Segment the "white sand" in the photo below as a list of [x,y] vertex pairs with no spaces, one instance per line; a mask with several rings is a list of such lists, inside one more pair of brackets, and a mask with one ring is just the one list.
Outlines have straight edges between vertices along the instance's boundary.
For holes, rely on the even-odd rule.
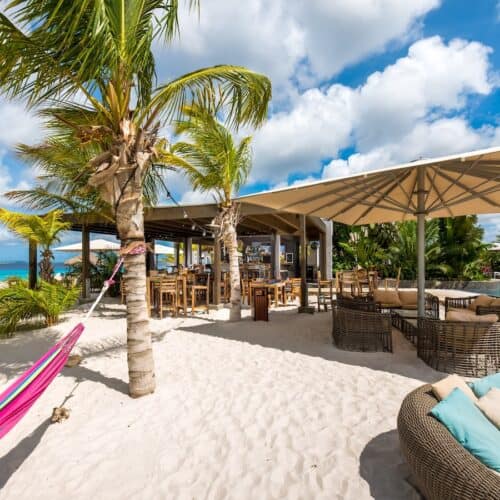
[[[122,306],[108,304],[92,319],[76,350],[86,356],[81,366],[64,370],[16,428],[0,442],[0,499],[239,499],[310,499],[419,498],[405,479],[409,473],[399,452],[396,425],[397,412],[405,394],[422,383],[443,377],[417,359],[415,349],[398,333],[394,334],[395,353],[346,353],[333,347],[330,340],[331,314],[300,315],[293,309],[272,312],[269,323],[256,323],[248,318],[238,324],[220,321],[228,311],[211,312],[211,320],[191,318],[152,320],[158,387],[154,395],[137,400],[128,397],[124,314]],[[0,385],[14,378],[76,321],[74,314],[56,328],[18,334],[14,339],[0,341]],[[53,407],[63,405],[72,411],[69,420],[59,424],[47,424]]]

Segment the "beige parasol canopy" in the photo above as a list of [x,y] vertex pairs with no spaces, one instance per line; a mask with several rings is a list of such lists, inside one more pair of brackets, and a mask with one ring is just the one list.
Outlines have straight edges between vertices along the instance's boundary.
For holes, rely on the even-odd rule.
[[425,217],[447,217],[473,214],[496,213],[500,212],[500,147],[489,149],[433,159],[421,160],[390,168],[347,177],[323,181],[241,197],[239,200],[284,211],[317,216],[352,225],[391,222],[417,219],[418,246],[418,309],[420,317],[424,315],[425,259]]
[[500,148],[495,148],[439,158],[420,160],[398,166],[347,177],[328,180],[241,197],[241,201],[285,211],[317,216],[352,225],[400,221],[415,219],[415,214],[419,211],[417,198],[418,184],[417,173],[420,168],[424,170],[425,214],[429,217],[443,217],[498,212],[500,208]]

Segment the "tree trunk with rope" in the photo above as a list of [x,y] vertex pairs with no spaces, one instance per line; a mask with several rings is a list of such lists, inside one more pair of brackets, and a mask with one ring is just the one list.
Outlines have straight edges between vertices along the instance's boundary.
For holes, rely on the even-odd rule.
[[228,251],[229,256],[230,270],[230,285],[231,289],[230,296],[230,321],[241,321],[241,284],[239,264],[237,236],[238,211],[236,205],[231,204],[222,208],[221,217],[221,225],[222,237]]
[[149,326],[149,313],[146,298],[147,281],[146,276],[145,251],[137,254],[126,252],[131,246],[141,244],[145,250],[144,233],[143,194],[142,183],[145,171],[154,155],[155,134],[145,135],[140,132],[136,136],[130,122],[125,121],[121,126],[122,135],[108,154],[105,153],[93,161],[100,163],[91,182],[100,188],[102,197],[115,207],[116,225],[124,256],[125,273],[123,277],[126,294],[127,312],[127,352],[130,396],[136,398],[152,393],[155,389],[155,376],[151,334]]

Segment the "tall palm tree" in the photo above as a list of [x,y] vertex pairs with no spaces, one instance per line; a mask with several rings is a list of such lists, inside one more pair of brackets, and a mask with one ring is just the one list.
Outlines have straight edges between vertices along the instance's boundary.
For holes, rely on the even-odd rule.
[[70,229],[71,224],[62,221],[63,212],[59,210],[55,210],[43,216],[32,215],[15,212],[0,208],[0,222],[4,223],[9,230],[17,236],[30,242],[36,243],[41,248],[40,275],[41,279],[48,282],[52,280],[54,268],[52,263],[53,257],[51,246],[60,240],[60,236],[62,232]]
[[172,146],[172,161],[187,177],[195,190],[212,193],[219,205],[219,213],[216,219],[216,240],[221,239],[228,250],[230,265],[231,302],[230,320],[241,320],[241,291],[237,236],[236,228],[239,220],[238,206],[232,199],[246,181],[252,165],[251,145],[251,136],[245,137],[236,143],[230,131],[210,112],[198,106],[184,106],[185,119],[177,121],[175,125],[175,134],[189,138],[190,142],[179,142]]
[[[91,171],[87,182],[97,189],[102,200],[109,204],[111,212],[116,221],[118,235],[125,249],[144,241],[143,199],[144,182],[152,165],[164,163],[165,142],[160,137],[160,130],[178,116],[183,105],[195,102],[205,107],[224,111],[228,123],[233,126],[244,124],[258,126],[266,119],[272,84],[267,78],[241,67],[221,66],[206,68],[184,75],[165,84],[157,85],[152,43],[169,43],[178,32],[178,0],[109,0],[102,2],[83,0],[15,0],[0,15],[0,89],[11,96],[26,99],[29,106],[34,107],[47,122],[51,139],[56,138],[62,129],[70,130],[71,139],[79,146],[95,150],[88,164]],[[127,336],[130,395],[138,398],[155,390],[154,365],[146,301],[145,259],[143,254],[127,254],[125,258],[127,297]],[[197,7],[198,1],[190,0],[189,5]]]

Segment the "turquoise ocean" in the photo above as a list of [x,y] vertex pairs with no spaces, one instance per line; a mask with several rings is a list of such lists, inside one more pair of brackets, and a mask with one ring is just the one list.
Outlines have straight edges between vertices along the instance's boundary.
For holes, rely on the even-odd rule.
[[[5,280],[10,277],[17,277],[23,279],[28,279],[28,262],[14,262],[12,263],[0,263],[0,282]],[[67,271],[67,267],[61,263],[54,263],[55,273],[63,273]]]

